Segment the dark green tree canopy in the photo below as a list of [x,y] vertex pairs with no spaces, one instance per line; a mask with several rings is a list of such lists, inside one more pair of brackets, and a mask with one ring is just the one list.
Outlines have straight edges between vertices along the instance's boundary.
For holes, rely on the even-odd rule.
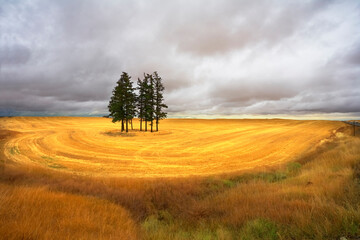
[[[134,91],[136,89],[132,87],[131,77],[125,72],[123,72],[120,78],[117,82],[117,84],[112,92],[112,96],[109,103],[108,108],[110,113],[109,116],[112,117],[112,122],[122,121],[122,132],[124,129],[124,120],[127,126],[128,121],[134,118],[136,114],[136,95]],[[125,128],[128,129],[128,127]]]
[[164,99],[163,92],[165,88],[164,87],[162,82],[162,78],[160,77],[156,71],[155,71],[153,75],[154,80],[155,94],[155,114],[157,122],[161,119],[162,119],[166,118],[167,114],[164,110],[165,108],[169,108],[168,107],[165,103],[164,105]]
[[150,121],[154,120],[155,109],[154,102],[155,101],[154,97],[154,81],[152,75],[148,74],[147,74],[145,76],[145,85],[144,83],[145,91],[145,119],[146,121]]
[[110,113],[109,116],[112,117],[112,122],[115,122],[120,121],[124,118],[125,114],[124,93],[125,87],[124,83],[124,79],[127,77],[127,73],[123,72],[123,73],[117,83],[116,87],[113,89],[111,98],[108,107]]
[[[132,123],[132,119],[137,115],[140,120],[140,130],[142,130],[142,122],[145,121],[145,131],[147,131],[147,124],[150,123],[151,131],[153,131],[154,120],[156,124],[156,131],[158,131],[159,120],[166,118],[167,114],[164,109],[168,107],[164,104],[164,98],[163,94],[164,88],[161,78],[156,71],[152,74],[144,74],[144,80],[138,79],[137,84],[137,88],[134,88],[132,84],[131,77],[125,72],[123,72],[114,89],[108,106],[109,112],[113,122],[122,121],[122,132],[124,129],[124,123],[126,123],[126,131],[128,131],[128,122]],[[137,96],[135,90],[139,91]]]

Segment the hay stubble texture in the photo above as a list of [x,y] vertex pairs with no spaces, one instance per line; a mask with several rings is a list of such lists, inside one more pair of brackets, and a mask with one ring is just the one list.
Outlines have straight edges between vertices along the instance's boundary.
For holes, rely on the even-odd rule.
[[[0,128],[12,133],[5,144],[4,153],[9,161],[13,161],[22,164],[34,164],[57,170],[86,175],[97,175],[133,177],[171,177],[227,173],[280,164],[318,144],[336,129],[342,126],[340,122],[324,121],[262,120],[192,120],[170,119],[161,121],[159,132],[152,133],[135,130],[128,133],[121,133],[119,124],[112,123],[108,118],[62,117],[14,117],[14,118],[0,118]],[[134,120],[134,128],[138,129],[138,121]]]

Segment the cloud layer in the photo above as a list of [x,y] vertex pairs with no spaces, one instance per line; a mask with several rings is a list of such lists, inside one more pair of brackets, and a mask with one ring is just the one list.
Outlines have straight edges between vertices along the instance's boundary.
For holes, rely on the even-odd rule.
[[8,1],[0,0],[0,115],[49,115],[53,114],[78,115],[106,114],[111,91],[123,70],[129,72],[135,82],[145,72],[158,71],[165,81],[167,102],[171,116],[224,116],[259,115],[288,115],[301,116],[309,114],[360,117],[360,4],[357,0],[310,1],[261,0],[257,1],[220,0],[174,1],[151,0],[121,1],[72,0],[56,1],[35,0]]

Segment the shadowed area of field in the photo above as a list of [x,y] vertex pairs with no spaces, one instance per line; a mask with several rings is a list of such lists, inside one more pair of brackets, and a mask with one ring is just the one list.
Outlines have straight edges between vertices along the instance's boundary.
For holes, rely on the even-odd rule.
[[[0,119],[0,126],[8,132],[11,136],[4,145],[4,154],[8,160],[24,164],[33,164],[64,171],[87,175],[96,175],[138,177],[163,177],[218,174],[276,165],[292,160],[303,152],[320,144],[336,132],[344,123],[333,121],[318,121],[272,120],[191,120],[171,119],[162,121],[160,125],[160,131],[153,133],[134,130],[127,133],[121,133],[119,124],[112,123],[110,119],[102,118],[62,117],[15,117]],[[138,130],[138,122],[134,120],[134,128]]]

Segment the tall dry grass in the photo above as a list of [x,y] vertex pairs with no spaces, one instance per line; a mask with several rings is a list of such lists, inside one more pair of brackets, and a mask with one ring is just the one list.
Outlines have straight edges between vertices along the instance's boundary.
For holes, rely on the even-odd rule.
[[[90,177],[58,172],[49,169],[21,166],[9,163],[3,166],[0,177],[1,223],[0,234],[12,237],[54,239],[58,236],[71,239],[108,238],[122,236],[145,239],[337,239],[341,236],[353,237],[360,236],[360,139],[352,136],[350,127],[344,127],[313,151],[298,157],[297,161],[280,167],[257,172],[251,172],[234,175],[182,178],[145,179]],[[73,211],[78,211],[73,218],[69,217]]]
[[0,231],[2,239],[137,239],[138,231],[136,225],[131,219],[127,211],[120,206],[109,202],[109,201],[64,193],[51,191],[44,187],[35,187],[17,186],[5,184],[0,184]]
[[[197,199],[191,204],[177,212],[174,208],[167,208],[168,213],[172,216],[183,216],[175,219],[168,216],[164,221],[161,214],[153,215],[145,225],[149,233],[148,239],[171,238],[185,239],[190,236],[195,239],[207,238],[212,239],[338,239],[342,236],[353,237],[360,237],[360,139],[351,137],[339,132],[336,137],[300,159],[298,164],[289,164],[275,171],[266,173],[256,173],[239,176],[233,176],[226,179],[220,178],[209,181],[207,189],[214,189],[210,193]],[[198,229],[192,229],[188,225],[197,226]],[[182,231],[188,227],[187,235]],[[273,235],[265,235],[272,231]],[[176,230],[178,234],[173,234]]]

